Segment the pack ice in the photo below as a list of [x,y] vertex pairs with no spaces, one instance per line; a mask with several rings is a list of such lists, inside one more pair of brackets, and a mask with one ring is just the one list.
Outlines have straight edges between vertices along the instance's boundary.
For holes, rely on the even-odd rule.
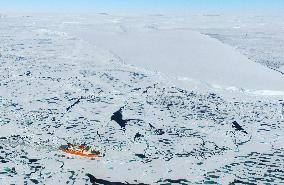
[[[275,71],[249,60],[234,49],[196,31],[176,29],[175,21],[157,18],[158,16],[114,16],[106,14],[86,15],[67,15],[63,16],[39,15],[27,16],[11,15],[3,16],[0,20],[0,93],[0,184],[71,184],[75,185],[88,184],[284,184],[284,144],[283,134],[284,128],[283,75]],[[83,144],[94,147],[104,155],[94,159],[64,153],[59,147],[68,143]]]

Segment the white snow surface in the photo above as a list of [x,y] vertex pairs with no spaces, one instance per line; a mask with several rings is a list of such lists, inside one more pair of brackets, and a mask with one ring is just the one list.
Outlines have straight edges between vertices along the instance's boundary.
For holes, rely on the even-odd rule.
[[132,18],[118,18],[111,16],[105,16],[106,23],[102,24],[99,17],[95,17],[85,22],[86,26],[69,26],[63,30],[93,44],[106,49],[110,51],[124,62],[135,66],[144,68],[149,70],[161,72],[170,75],[193,79],[211,85],[211,87],[218,87],[224,89],[232,88],[261,95],[284,95],[284,78],[282,74],[258,63],[252,62],[232,47],[224,44],[219,41],[208,36],[188,29],[176,29],[174,22],[166,27],[152,26],[156,21],[151,22],[150,26],[144,22],[147,18],[136,20]]
[[[284,154],[283,142],[284,120],[283,84],[281,75],[249,60],[230,47],[195,31],[185,30],[176,30],[178,20],[170,20],[159,15],[143,16],[114,16],[107,14],[95,15],[57,15],[7,16],[0,19],[0,184],[75,184],[150,184],[263,184],[268,183],[283,184]],[[69,143],[83,143],[96,148],[105,155],[101,158],[93,160],[67,154],[59,150],[60,146]],[[111,119],[116,114],[121,115],[126,125],[117,118]]]

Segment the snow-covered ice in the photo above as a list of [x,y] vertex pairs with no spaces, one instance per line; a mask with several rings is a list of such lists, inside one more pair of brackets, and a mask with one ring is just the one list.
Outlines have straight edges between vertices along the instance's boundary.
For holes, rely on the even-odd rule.
[[[126,63],[152,70],[176,76],[184,77],[193,79],[226,89],[232,87],[256,92],[261,91],[270,91],[270,94],[284,94],[284,87],[278,84],[284,84],[283,76],[278,72],[257,63],[252,62],[233,48],[205,35],[200,34],[196,31],[189,30],[177,29],[174,21],[166,27],[158,26],[159,20],[157,20],[157,24],[151,23],[152,24],[142,22],[147,21],[147,17],[138,22],[134,19],[123,19],[119,21],[103,23],[98,21],[99,17],[95,17],[85,22],[88,26],[68,26],[64,30],[94,44],[107,49],[119,57]],[[116,19],[112,17],[103,17],[108,20]],[[274,93],[272,91],[279,91]]]
[[[0,160],[0,184],[129,184],[277,184],[284,184],[284,150],[283,146],[284,116],[284,78],[281,73],[250,60],[238,50],[200,32],[200,28],[184,29],[178,27],[185,22],[179,17],[165,17],[161,15],[135,16],[117,16],[101,13],[93,15],[84,15],[46,16],[41,15],[23,16],[5,16],[0,19]],[[83,143],[95,147],[105,155],[99,159],[92,159],[77,157],[63,153],[59,147],[68,143]],[[243,26],[241,21],[234,29],[239,30]]]

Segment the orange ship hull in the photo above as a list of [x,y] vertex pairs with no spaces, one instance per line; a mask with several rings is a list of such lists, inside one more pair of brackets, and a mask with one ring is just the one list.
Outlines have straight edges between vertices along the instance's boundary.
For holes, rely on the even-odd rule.
[[62,151],[69,154],[80,156],[83,157],[96,158],[100,157],[99,156],[95,154],[85,154],[81,152],[77,151],[69,150],[70,149],[66,149],[62,150]]

